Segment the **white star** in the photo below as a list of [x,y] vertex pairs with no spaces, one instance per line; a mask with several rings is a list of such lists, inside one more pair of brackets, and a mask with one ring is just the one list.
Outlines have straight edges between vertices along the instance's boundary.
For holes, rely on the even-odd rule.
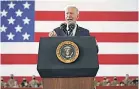
[[24,24],[29,24],[30,18],[29,20],[27,16],[25,19],[23,19]]
[[15,18],[14,20],[11,16],[10,19],[6,19],[9,21],[9,24],[14,24]]
[[3,24],[0,28],[1,33],[2,32],[6,32],[7,26],[6,28]]
[[8,39],[9,40],[13,40],[13,38],[15,35],[10,32],[11,33],[7,35]]
[[30,34],[27,34],[27,31],[26,33],[21,36],[23,36],[23,40],[29,40]]
[[17,9],[19,10],[15,12],[17,17],[20,16],[21,17],[23,12],[19,9]]
[[25,4],[23,4],[25,10],[27,8],[28,10],[30,5],[27,1]]
[[18,25],[15,27],[16,31],[17,32],[21,32],[22,27],[19,26],[21,25]]
[[15,4],[12,2],[9,4],[8,3],[9,9],[12,8],[14,9]]
[[4,15],[6,17],[8,12],[4,10],[1,12],[1,16],[3,17]]

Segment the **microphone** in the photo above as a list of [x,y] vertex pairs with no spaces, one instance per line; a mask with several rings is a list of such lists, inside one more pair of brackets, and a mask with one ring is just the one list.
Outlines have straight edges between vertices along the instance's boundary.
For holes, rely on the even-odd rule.
[[68,23],[68,27],[69,35],[68,33],[69,37],[71,35],[73,30],[75,27],[75,23],[70,23],[69,25]]
[[68,37],[68,31],[66,30],[67,26],[67,24],[66,23],[62,23],[60,26],[60,29],[64,31],[64,32]]
[[[75,23],[69,23],[67,26],[67,23],[63,23],[60,25],[60,29],[63,30],[66,35],[69,36],[71,35],[73,30],[75,27]],[[69,34],[68,32],[69,30]]]

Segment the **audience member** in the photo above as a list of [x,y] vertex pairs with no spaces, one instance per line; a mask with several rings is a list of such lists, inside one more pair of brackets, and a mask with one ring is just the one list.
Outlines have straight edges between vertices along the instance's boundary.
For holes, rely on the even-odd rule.
[[23,81],[21,83],[21,87],[29,87],[29,84],[27,80],[25,79],[27,78],[23,78]]
[[125,79],[123,81],[126,86],[130,86],[132,81],[129,79],[129,74],[126,74]]
[[8,81],[8,87],[13,88],[14,84],[15,86],[15,81],[13,73],[12,75],[11,73],[10,78]]
[[111,85],[113,86],[117,86],[118,83],[119,85],[119,83],[116,76],[113,78],[113,81],[111,81]]
[[97,81],[95,77],[94,79],[94,83],[93,81],[94,86],[97,86]]
[[19,85],[17,80],[15,80],[14,83],[13,88],[19,88]]
[[7,87],[7,83],[3,81],[5,80],[1,77],[1,88],[6,88]]
[[104,77],[101,83],[102,86],[106,86],[108,82],[108,81],[107,77]]
[[98,81],[96,86],[101,86],[101,85],[100,81]]
[[136,78],[132,80],[132,85],[135,86],[139,86],[138,78]]
[[29,83],[30,87],[34,88],[38,88],[39,86],[39,82],[36,78],[34,74],[32,77],[32,79]]
[[111,84],[109,80],[106,85],[107,86],[111,86]]
[[[10,78],[7,83],[5,82],[4,81],[3,77],[1,77],[1,88],[8,88],[6,87],[13,88],[17,88],[21,87],[26,88],[26,87],[39,88],[43,88],[43,84],[41,79],[40,83],[36,78],[34,74],[32,77],[32,79],[29,83],[26,79],[26,78],[23,77],[23,79],[20,85],[20,87],[18,81],[14,79],[14,75],[12,74],[11,73]],[[129,78],[129,74],[126,74],[125,78],[120,82],[121,81],[118,81],[116,76],[115,75],[112,81],[108,81],[110,80],[106,77],[103,77],[103,80],[101,82],[96,80],[96,78],[94,78],[94,84],[95,88],[97,86],[138,86],[139,85],[138,80],[138,78],[132,79]]]
[[120,82],[120,86],[125,86],[124,82]]

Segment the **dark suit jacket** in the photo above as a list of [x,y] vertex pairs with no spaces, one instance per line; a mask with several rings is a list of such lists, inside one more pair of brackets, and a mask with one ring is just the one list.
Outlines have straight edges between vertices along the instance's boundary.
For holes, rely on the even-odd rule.
[[[90,36],[89,32],[90,31],[77,25],[77,30],[76,28],[75,36]],[[53,30],[56,32],[57,36],[68,36],[64,33],[65,32],[61,30],[60,27],[58,27]]]
[[[77,27],[76,31],[75,36],[90,36],[89,32],[90,31],[86,29],[77,25]],[[53,30],[56,32],[57,36],[67,36],[64,32],[64,31],[59,28],[61,27],[58,27]],[[95,45],[97,46],[97,53],[99,51],[98,46],[99,45]]]

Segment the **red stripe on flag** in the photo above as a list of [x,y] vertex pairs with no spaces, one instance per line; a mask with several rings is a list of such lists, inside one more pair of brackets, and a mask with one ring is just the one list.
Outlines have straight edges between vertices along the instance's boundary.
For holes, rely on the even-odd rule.
[[98,59],[100,64],[138,64],[138,55],[136,54],[109,54],[107,55],[101,54],[100,53]]
[[[79,17],[79,21],[138,21],[138,14],[137,10],[136,12],[131,11],[133,12],[122,12],[118,11],[120,12],[116,11],[115,12],[113,11],[81,11]],[[65,20],[64,11],[36,11],[35,14],[35,20],[40,21],[61,21]]]
[[[138,33],[90,33],[91,36],[95,36],[98,42],[138,42]],[[42,37],[48,37],[48,32],[43,33],[45,32],[36,32],[35,35],[35,42],[39,42],[41,36]]]
[[37,54],[1,54],[1,64],[36,64],[37,62],[38,57]]
[[41,37],[48,37],[49,32],[35,32],[35,42],[39,42]]
[[[98,59],[100,64],[138,64],[138,55],[136,54],[106,54],[108,55],[104,54],[106,55],[99,54],[99,58]],[[1,64],[37,64],[37,60],[38,58],[37,54],[2,54],[1,57]]]
[[95,36],[98,42],[138,42],[138,33],[92,33],[89,35],[94,36]]
[[[28,76],[23,76],[25,77],[21,76],[17,76],[13,77],[17,80],[18,80],[18,83],[21,83],[24,77],[25,78],[26,78],[27,81],[31,81],[32,77],[31,78],[32,75]],[[10,80],[10,75],[8,76],[2,76],[5,82],[8,82],[9,78]],[[121,81],[126,77],[122,76],[117,76],[118,81],[122,82]],[[102,81],[103,80],[103,76],[101,77],[95,77],[97,81]],[[112,77],[106,77],[111,81],[112,81],[114,76],[110,76]],[[128,78],[133,79],[137,78],[137,76],[131,76]],[[43,79],[40,77],[36,77],[37,80],[41,81]]]

